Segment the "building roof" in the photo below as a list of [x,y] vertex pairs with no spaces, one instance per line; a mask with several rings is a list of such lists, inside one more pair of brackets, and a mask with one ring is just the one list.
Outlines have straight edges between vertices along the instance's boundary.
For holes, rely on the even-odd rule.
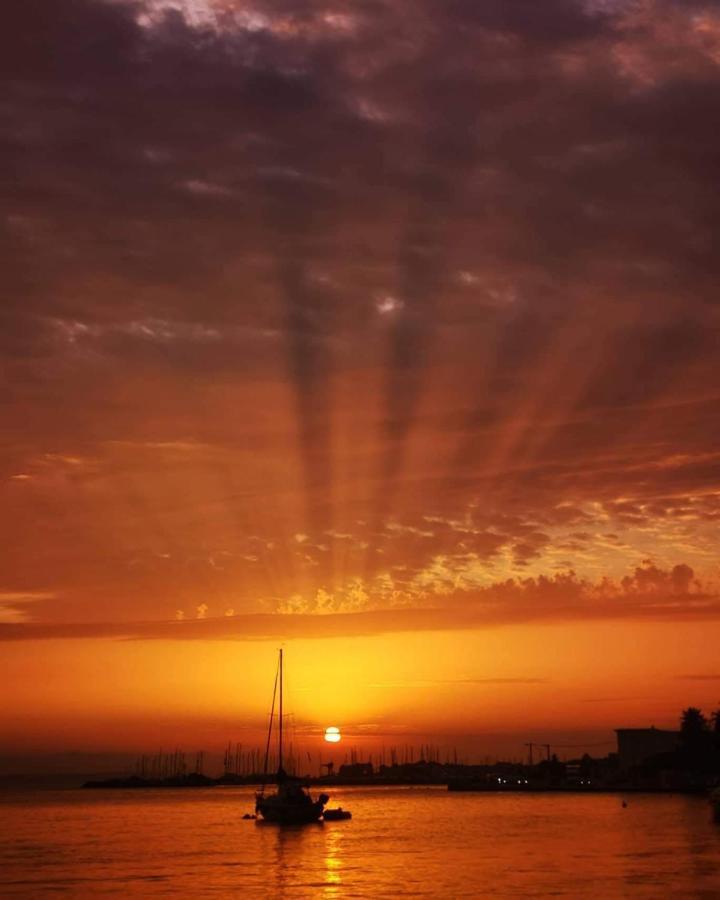
[[635,733],[639,734],[646,733],[654,733],[674,735],[679,735],[681,731],[673,729],[659,729],[654,726],[641,728],[636,727],[624,728],[618,728],[614,729],[616,733]]

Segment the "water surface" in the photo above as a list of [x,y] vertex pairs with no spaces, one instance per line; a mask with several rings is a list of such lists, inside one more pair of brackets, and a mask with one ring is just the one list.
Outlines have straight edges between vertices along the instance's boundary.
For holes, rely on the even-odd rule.
[[625,809],[617,795],[450,794],[444,789],[408,788],[334,789],[331,803],[353,810],[353,820],[288,829],[241,820],[242,813],[252,811],[253,791],[240,788],[215,788],[206,790],[72,791],[5,792],[0,797],[0,896],[153,896],[362,897],[689,897],[720,898],[720,827],[711,823],[708,804],[702,798],[629,795]]

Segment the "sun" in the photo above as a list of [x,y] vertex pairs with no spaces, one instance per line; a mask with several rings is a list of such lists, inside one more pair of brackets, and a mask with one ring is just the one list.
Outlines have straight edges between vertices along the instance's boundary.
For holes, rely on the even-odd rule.
[[331,743],[336,743],[341,740],[341,736],[339,728],[335,726],[330,726],[325,729],[324,735],[324,741]]

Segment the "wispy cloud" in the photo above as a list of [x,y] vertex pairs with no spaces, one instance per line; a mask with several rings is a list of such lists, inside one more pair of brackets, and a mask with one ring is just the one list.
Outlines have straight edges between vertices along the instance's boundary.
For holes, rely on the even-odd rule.
[[373,689],[421,689],[448,686],[475,686],[488,685],[492,686],[513,685],[538,685],[548,683],[548,679],[542,678],[514,677],[489,677],[485,678],[469,678],[442,680],[401,681],[368,683],[365,687]]
[[690,674],[677,676],[678,680],[689,681],[720,681],[720,673],[707,673],[705,674]]

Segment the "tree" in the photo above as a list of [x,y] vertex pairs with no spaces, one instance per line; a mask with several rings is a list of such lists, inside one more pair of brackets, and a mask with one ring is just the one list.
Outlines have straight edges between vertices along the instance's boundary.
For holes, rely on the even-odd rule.
[[697,744],[708,731],[708,723],[707,719],[700,709],[693,707],[689,707],[683,711],[681,719],[681,735],[683,742],[689,745]]
[[[707,718],[698,708],[690,707],[683,711],[681,721],[681,754],[688,769],[698,773],[708,773],[715,770],[717,762],[714,750],[714,735],[711,729]],[[714,724],[716,719],[712,718]]]

